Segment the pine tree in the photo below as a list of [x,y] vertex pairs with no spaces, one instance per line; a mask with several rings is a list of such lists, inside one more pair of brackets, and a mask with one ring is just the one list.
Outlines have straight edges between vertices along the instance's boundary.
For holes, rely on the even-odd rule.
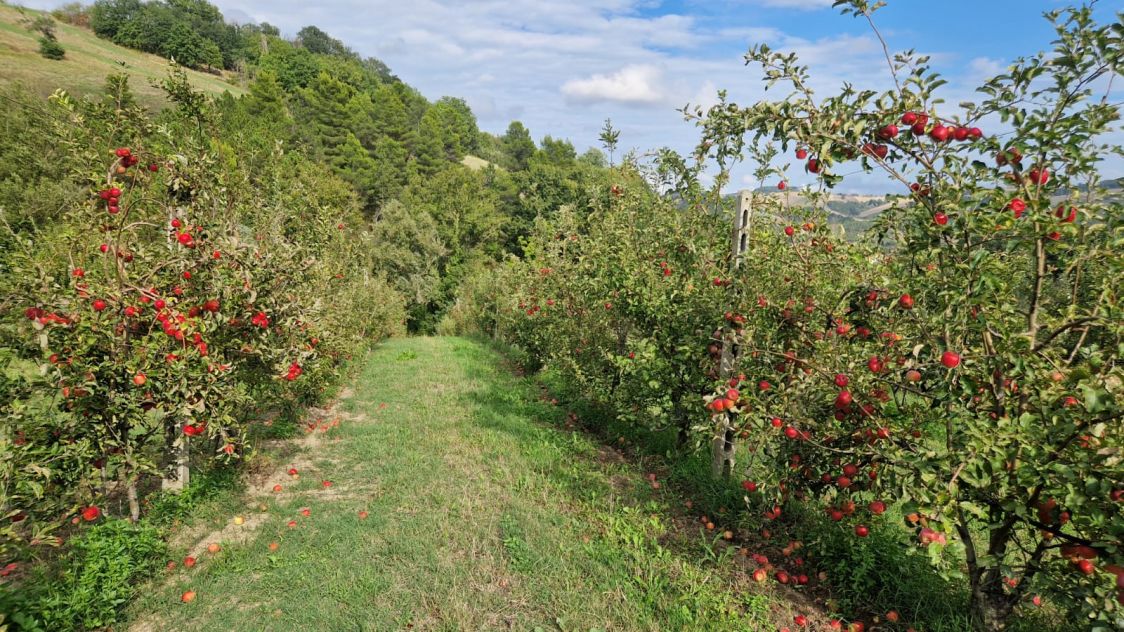
[[412,145],[415,135],[412,131],[407,111],[396,90],[391,85],[383,85],[376,90],[373,97],[375,127],[380,135],[386,136],[408,147]]
[[246,98],[247,109],[253,116],[272,121],[279,121],[289,118],[289,113],[285,100],[285,92],[279,81],[275,72],[263,69],[249,86],[250,93]]
[[348,106],[355,91],[346,84],[325,73],[321,72],[309,87],[300,91],[301,114],[306,123],[306,131],[312,144],[321,158],[334,164],[349,136],[353,136],[346,124],[351,117]]
[[448,97],[442,97],[430,108],[430,112],[435,112],[441,122],[442,130],[442,139],[447,159],[457,161],[469,153],[477,151],[479,144],[479,132],[475,117],[463,99]]
[[379,189],[379,167],[359,141],[357,137],[350,132],[346,132],[344,140],[331,160],[331,164],[340,176],[354,186],[359,193],[364,203],[365,208],[370,212],[375,210],[380,200]]
[[503,146],[509,160],[509,166],[515,170],[525,170],[536,150],[535,144],[531,137],[529,132],[520,121],[512,121],[502,139]]
[[419,132],[414,146],[411,167],[424,176],[429,176],[437,172],[445,161],[445,152],[442,138],[444,130],[441,124],[439,112],[432,109],[423,116],[419,126]]
[[406,182],[406,166],[408,155],[406,148],[400,143],[386,136],[377,139],[370,154],[376,165],[375,185],[377,193],[374,200],[379,204],[398,196]]
[[350,117],[346,124],[357,137],[365,148],[372,152],[380,135],[376,120],[376,109],[370,94],[366,92],[357,92],[350,100],[347,107]]

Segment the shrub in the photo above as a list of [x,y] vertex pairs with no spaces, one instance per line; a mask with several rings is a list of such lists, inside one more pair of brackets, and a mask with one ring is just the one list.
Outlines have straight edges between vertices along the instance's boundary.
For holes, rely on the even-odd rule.
[[39,51],[42,56],[48,59],[55,60],[59,60],[64,59],[66,53],[65,49],[56,39],[45,37],[39,37]]
[[37,577],[23,586],[18,594],[11,594],[6,587],[0,588],[0,604],[5,604],[22,630],[42,629],[59,631],[103,629],[118,622],[120,607],[135,594],[138,584],[163,567],[167,551],[163,535],[158,529],[145,523],[134,524],[126,520],[111,520],[93,527],[70,541],[67,556],[60,565],[57,575]]

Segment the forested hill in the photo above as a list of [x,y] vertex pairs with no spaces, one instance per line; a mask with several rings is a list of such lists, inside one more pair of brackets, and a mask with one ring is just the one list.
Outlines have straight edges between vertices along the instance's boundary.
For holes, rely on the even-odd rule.
[[[43,97],[59,87],[76,94],[100,94],[107,73],[130,74],[130,89],[140,103],[158,111],[170,103],[159,84],[168,76],[170,60],[184,68],[190,85],[214,97],[218,139],[301,152],[351,184],[380,243],[378,268],[407,299],[412,328],[431,330],[449,305],[453,290],[468,273],[488,267],[508,253],[518,251],[536,216],[590,204],[590,186],[606,177],[604,156],[593,148],[580,156],[571,143],[545,136],[537,143],[523,123],[514,120],[501,136],[482,132],[470,107],[462,99],[447,95],[431,102],[379,60],[363,56],[315,26],[305,26],[291,40],[270,24],[232,24],[206,0],[99,0],[91,5],[72,4],[49,14],[1,6],[2,32],[11,49],[0,54],[0,75]],[[62,49],[60,59],[47,54],[52,42]]]

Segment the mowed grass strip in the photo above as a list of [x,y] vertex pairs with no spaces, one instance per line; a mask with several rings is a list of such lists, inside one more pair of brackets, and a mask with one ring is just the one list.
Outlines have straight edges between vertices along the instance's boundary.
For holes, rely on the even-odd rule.
[[[661,546],[668,507],[634,467],[598,458],[598,447],[583,435],[554,428],[543,421],[560,421],[565,412],[538,400],[535,385],[502,369],[500,356],[479,343],[456,338],[409,338],[389,341],[374,353],[341,408],[349,419],[309,456],[313,464],[271,504],[265,523],[246,542],[226,544],[219,554],[205,556],[194,569],[156,583],[132,608],[133,630],[739,630],[762,630],[769,601],[764,596],[741,596],[730,588],[716,561]],[[194,603],[180,604],[180,595],[188,589],[197,593]]]

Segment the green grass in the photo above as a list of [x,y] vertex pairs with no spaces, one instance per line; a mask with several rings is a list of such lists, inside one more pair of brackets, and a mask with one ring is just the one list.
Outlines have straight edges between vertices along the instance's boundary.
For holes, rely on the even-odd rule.
[[[770,620],[791,620],[786,603],[738,581],[729,553],[716,553],[708,540],[676,514],[682,499],[645,483],[642,470],[612,455],[584,434],[562,429],[565,411],[540,401],[535,383],[505,370],[502,356],[480,343],[454,338],[412,338],[389,341],[373,354],[339,409],[345,422],[294,459],[304,460],[299,481],[287,482],[284,494],[268,496],[264,520],[243,538],[231,538],[218,555],[203,554],[194,570],[174,572],[148,588],[130,610],[134,630],[435,630],[755,630],[771,628]],[[258,500],[249,497],[202,512],[216,529]],[[193,604],[179,604],[180,593],[190,588],[199,595]],[[199,543],[187,541],[175,555]]]
[[[167,104],[161,89],[153,86],[151,82],[165,79],[170,64],[166,59],[115,45],[109,41],[97,38],[91,30],[55,22],[58,40],[66,50],[65,59],[56,61],[44,58],[39,54],[37,37],[20,22],[25,17],[33,17],[41,12],[0,4],[0,83],[19,83],[45,96],[61,88],[77,96],[99,93],[108,74],[125,73],[130,76],[130,85],[140,103],[156,109]],[[195,88],[211,95],[220,95],[226,90],[237,96],[246,92],[234,74],[226,73],[224,77],[188,70],[189,79]]]

